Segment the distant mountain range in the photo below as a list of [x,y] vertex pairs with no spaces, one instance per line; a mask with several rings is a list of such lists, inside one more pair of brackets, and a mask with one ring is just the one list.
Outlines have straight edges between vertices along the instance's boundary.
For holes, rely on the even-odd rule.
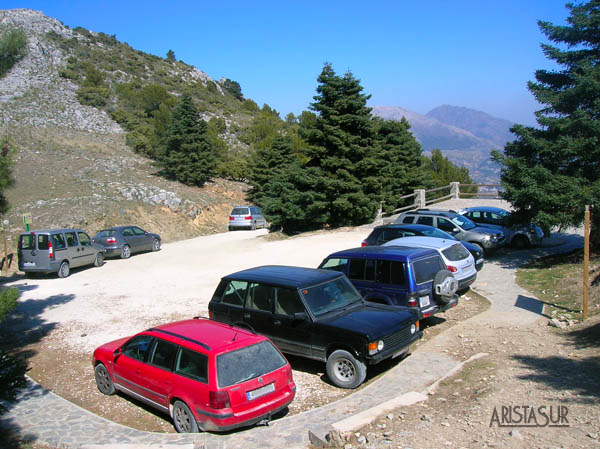
[[440,149],[444,155],[456,164],[467,167],[473,180],[480,183],[497,183],[499,179],[499,168],[490,159],[490,152],[494,149],[502,150],[507,142],[514,140],[514,136],[509,130],[514,124],[510,121],[494,117],[484,112],[457,106],[444,105],[435,108],[424,115],[403,108],[390,106],[375,106],[372,111],[373,115],[392,120],[401,120],[404,116],[411,125],[411,130],[413,134],[421,144],[425,152],[430,152],[434,149]]

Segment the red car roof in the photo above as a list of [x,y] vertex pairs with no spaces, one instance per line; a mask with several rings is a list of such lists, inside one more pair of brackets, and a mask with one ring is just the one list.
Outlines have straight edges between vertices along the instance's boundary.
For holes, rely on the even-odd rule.
[[254,334],[245,329],[203,318],[185,320],[157,326],[146,331],[160,338],[180,344],[187,347],[194,348],[200,347],[207,351],[217,354],[226,350],[230,351],[257,343],[266,339],[266,337]]

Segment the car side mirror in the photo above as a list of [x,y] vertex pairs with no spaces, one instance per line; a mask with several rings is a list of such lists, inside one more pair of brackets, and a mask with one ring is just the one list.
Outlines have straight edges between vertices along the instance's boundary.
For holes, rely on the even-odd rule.
[[298,313],[294,313],[294,320],[301,321],[306,321],[308,318],[306,312],[296,312]]

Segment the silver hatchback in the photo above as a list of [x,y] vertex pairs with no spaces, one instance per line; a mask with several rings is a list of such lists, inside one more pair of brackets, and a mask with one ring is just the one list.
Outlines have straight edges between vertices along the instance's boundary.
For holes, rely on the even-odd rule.
[[255,206],[235,206],[229,216],[229,231],[240,229],[249,229],[254,230],[258,228],[266,228],[268,225],[266,218],[262,214],[260,208]]

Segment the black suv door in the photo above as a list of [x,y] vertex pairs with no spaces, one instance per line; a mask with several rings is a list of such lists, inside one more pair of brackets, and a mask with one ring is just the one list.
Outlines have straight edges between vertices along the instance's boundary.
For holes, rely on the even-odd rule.
[[274,295],[274,311],[273,318],[272,339],[282,352],[308,357],[313,355],[312,339],[313,337],[313,324],[304,306],[296,289],[281,287],[276,287],[273,289]]

